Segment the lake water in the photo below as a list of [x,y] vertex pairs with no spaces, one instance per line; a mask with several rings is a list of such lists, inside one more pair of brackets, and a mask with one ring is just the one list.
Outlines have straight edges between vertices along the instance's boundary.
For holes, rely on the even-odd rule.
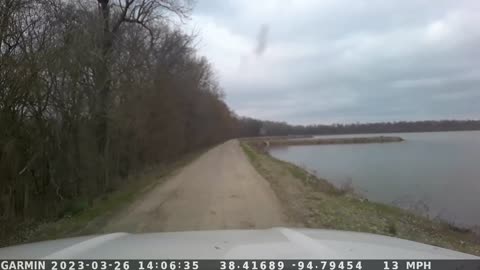
[[[480,131],[461,132],[404,133],[394,134],[380,134],[385,136],[390,135],[405,138],[405,142],[396,143],[372,144],[295,146],[275,147],[270,150],[271,155],[277,158],[297,164],[311,171],[315,171],[319,177],[326,179],[338,186],[351,182],[356,192],[371,200],[395,205],[416,211],[434,218],[440,218],[461,226],[480,226]],[[344,137],[367,136],[362,135],[316,136],[319,137]],[[371,136],[380,136],[377,134],[367,134]]]

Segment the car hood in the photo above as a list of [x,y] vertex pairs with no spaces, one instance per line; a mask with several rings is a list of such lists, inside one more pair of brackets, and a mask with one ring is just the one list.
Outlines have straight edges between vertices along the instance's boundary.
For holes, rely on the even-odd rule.
[[101,235],[80,237],[14,246],[0,249],[0,259],[6,259],[396,259],[479,259],[475,256],[406,240],[385,236],[363,233],[315,229],[302,229],[275,228],[264,230],[233,230],[138,234],[116,233]]

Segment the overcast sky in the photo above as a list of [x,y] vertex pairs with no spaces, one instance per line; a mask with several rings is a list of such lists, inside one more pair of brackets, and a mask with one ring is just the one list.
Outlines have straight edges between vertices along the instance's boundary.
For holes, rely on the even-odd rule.
[[480,119],[480,1],[438,0],[403,0],[399,1],[369,0],[198,0],[189,26],[199,33],[198,48],[213,64],[225,93],[228,105],[239,115],[298,124],[436,119]]

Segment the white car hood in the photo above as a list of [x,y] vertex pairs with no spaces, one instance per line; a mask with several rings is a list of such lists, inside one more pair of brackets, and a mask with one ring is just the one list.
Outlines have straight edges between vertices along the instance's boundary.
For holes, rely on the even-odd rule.
[[230,230],[137,234],[117,233],[95,236],[89,236],[27,244],[4,248],[0,249],[0,259],[396,259],[478,259],[479,257],[446,249],[401,239],[371,234],[330,230],[274,228],[265,230]]

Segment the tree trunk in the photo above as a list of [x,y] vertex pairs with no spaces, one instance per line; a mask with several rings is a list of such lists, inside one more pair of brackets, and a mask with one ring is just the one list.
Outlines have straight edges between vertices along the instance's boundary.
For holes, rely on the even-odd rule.
[[28,214],[29,200],[29,186],[26,180],[25,179],[24,188],[24,196],[23,207],[23,211],[24,219],[26,219],[30,216]]
[[110,11],[109,0],[99,0],[101,10],[103,26],[103,34],[100,60],[98,64],[96,83],[97,96],[96,111],[96,127],[97,145],[99,153],[104,153],[106,141],[107,131],[108,102],[111,90],[111,77],[109,64],[111,55],[112,43],[112,35],[110,29]]
[[107,150],[108,132],[108,110],[111,91],[111,76],[110,61],[113,42],[113,36],[110,27],[110,9],[109,0],[99,0],[103,25],[103,35],[101,53],[101,57],[98,66],[96,84],[97,94],[98,92],[95,113],[95,117],[97,148],[98,152],[103,158],[99,169],[104,172],[99,175],[103,175],[103,184],[105,189],[105,185],[108,181],[108,156]]

